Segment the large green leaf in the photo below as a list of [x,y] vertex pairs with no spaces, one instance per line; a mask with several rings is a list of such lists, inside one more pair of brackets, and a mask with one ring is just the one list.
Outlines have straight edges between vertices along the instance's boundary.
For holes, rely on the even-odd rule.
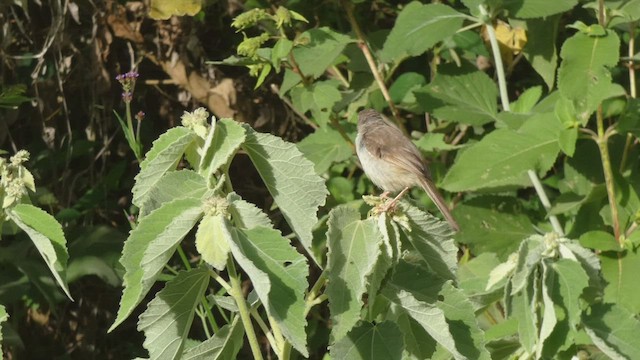
[[380,247],[383,239],[375,219],[361,220],[359,210],[346,206],[340,206],[333,209],[329,216],[327,237],[328,241],[327,270],[329,282],[326,290],[329,300],[329,307],[333,321],[332,336],[334,340],[340,340],[350,331],[360,318],[360,311],[363,304],[362,297],[366,289],[367,277],[372,273],[380,252]]
[[165,286],[148,305],[146,311],[139,317],[138,330],[144,332],[145,338],[143,345],[148,351],[152,359],[180,359],[195,313],[196,308],[208,285],[210,278],[209,271],[205,267],[181,272],[173,279],[167,282]]
[[461,203],[454,209],[453,214],[458,220],[463,231],[456,235],[457,241],[470,247],[472,253],[477,255],[488,252],[495,253],[503,262],[513,252],[517,250],[521,241],[531,234],[534,228],[521,203],[510,197],[502,196],[480,196]]
[[[542,269],[541,293],[542,302],[541,319],[539,327],[538,339],[536,349],[536,358],[540,359],[542,355],[545,342],[551,335],[559,320],[554,307],[554,299],[552,298],[554,287],[556,281],[554,272],[550,268],[546,262],[542,262]],[[534,286],[538,286],[538,284],[534,284]]]
[[454,34],[462,25],[465,16],[448,6],[441,4],[431,4],[425,5],[415,1],[410,3],[401,11],[396,20],[395,25],[386,41],[380,54],[381,61],[390,62],[408,56],[417,56],[423,54],[437,43]]
[[498,91],[495,84],[486,73],[479,71],[456,75],[438,74],[431,83],[421,89],[415,90],[415,94],[421,106],[425,111],[433,113],[438,118],[477,126],[497,120],[497,99]]
[[585,313],[582,317],[586,332],[591,338],[596,346],[612,359],[634,359],[640,352],[640,337],[637,336],[640,332],[640,321],[635,317],[635,313],[615,304],[595,304],[591,306],[590,311]]
[[209,339],[187,350],[182,357],[183,360],[227,360],[236,359],[239,351],[243,345],[244,329],[239,316],[236,316],[232,323],[222,327]]
[[229,210],[232,215],[234,223],[237,227],[249,229],[259,226],[270,228],[274,227],[273,226],[268,216],[263,211],[253,204],[243,200],[240,196],[233,192],[227,195],[227,200],[229,203]]
[[64,291],[67,296],[72,299],[71,295],[69,291],[66,277],[68,254],[66,244],[66,240],[60,224],[49,214],[39,208],[29,204],[18,204],[7,212],[8,217],[29,236],[46,263],[58,284]]
[[442,221],[435,217],[422,211],[416,207],[403,202],[401,207],[409,220],[409,224],[410,230],[401,229],[403,234],[419,256],[432,271],[444,279],[455,279],[455,275],[457,271],[457,257],[458,249],[454,242],[451,229],[447,223]]
[[624,252],[605,252],[601,254],[600,258],[602,269],[602,276],[607,283],[604,293],[604,298],[606,302],[610,302],[626,308],[635,313],[640,312],[640,291],[636,274],[640,274],[640,249],[629,249]]
[[566,311],[566,316],[569,321],[570,326],[574,329],[579,324],[582,311],[580,305],[582,292],[588,285],[589,278],[579,262],[567,259],[561,259],[550,264],[550,269],[555,273],[554,278],[555,282],[552,296],[555,304],[563,306]]
[[[299,36],[299,41],[308,41],[305,45],[297,46],[294,48],[292,53],[302,72],[306,76],[310,76],[317,78],[322,75],[327,68],[334,64],[334,63],[345,47],[352,39],[345,35],[335,32],[327,27],[322,27],[309,30]],[[300,76],[295,74],[296,78]]]
[[167,172],[174,169],[188,146],[196,139],[197,135],[191,130],[184,127],[175,127],[162,134],[158,139],[154,141],[152,147],[140,165],[141,170],[135,178],[136,182],[132,190],[133,196],[132,202],[139,207],[146,201],[150,191],[153,187],[163,176]]
[[306,159],[295,146],[273,135],[258,133],[249,127],[244,127],[247,131],[247,140],[242,146],[248,154],[283,215],[309,254],[313,257],[311,244],[313,239],[312,230],[318,219],[316,213],[319,206],[323,205],[328,192],[324,184],[324,180],[315,173],[312,162]]
[[200,199],[208,190],[205,178],[193,171],[184,169],[179,171],[172,171],[168,172],[157,181],[150,189],[148,195],[141,204],[141,210],[140,217],[145,216],[165,203],[177,199],[189,198],[194,199]]
[[445,283],[436,276],[420,266],[401,262],[396,268],[393,276],[382,291],[383,295],[405,312],[413,319],[435,340],[457,359],[466,359],[466,357],[458,351],[455,338],[452,334],[450,326],[445,316],[445,312],[438,304],[439,293]]
[[[508,305],[511,309],[509,313],[509,318],[513,318],[517,321],[519,340],[525,350],[530,354],[534,354],[538,336],[538,330],[537,325],[539,320],[536,310],[536,305],[534,291],[535,284],[531,281],[525,286],[523,291],[510,297]],[[531,276],[527,279],[533,280],[535,276]]]
[[545,174],[553,164],[559,152],[558,140],[561,126],[552,112],[531,116],[517,131],[506,129],[499,129],[492,132],[476,143],[467,148],[458,158],[443,180],[442,187],[452,192],[467,191],[505,186],[531,186],[527,171],[534,169],[541,175]]
[[141,220],[136,228],[132,231],[125,243],[120,262],[125,267],[124,288],[117,317],[109,331],[111,331],[126,319],[147,293],[183,238],[191,230],[202,215],[201,200],[187,199],[178,199],[164,204],[159,208]]
[[619,62],[620,41],[615,32],[608,29],[605,36],[592,36],[579,32],[564,42],[561,51],[562,62],[558,72],[558,88],[563,96],[575,102],[579,118],[588,119],[602,101],[608,98],[624,95],[625,91],[620,85],[612,83],[611,72],[606,68],[615,66]]
[[349,159],[353,154],[353,150],[339,132],[328,127],[318,129],[297,144],[298,148],[305,156],[305,157],[313,162],[315,166],[315,171],[319,174],[326,172],[333,163],[340,162]]
[[244,141],[245,139],[245,129],[238,123],[231,119],[221,119],[212,123],[214,129],[212,141],[206,141],[203,151],[206,153],[202,156],[201,164],[199,168],[200,173],[210,175],[214,173],[222,166],[228,163],[230,159]]
[[246,230],[234,228],[225,219],[223,232],[229,243],[234,258],[251,279],[252,284],[267,312],[270,317],[277,322],[283,334],[297,351],[308,357],[305,328],[307,323],[304,316],[305,304],[304,294],[308,287],[307,279],[309,270],[306,258],[295,250],[290,244],[277,230],[261,227]]
[[291,96],[292,102],[295,108],[303,114],[310,110],[313,120],[323,128],[327,126],[335,104],[343,98],[338,88],[341,84],[335,80],[329,80],[327,81],[317,81],[310,85],[297,87],[291,90]]
[[403,341],[402,334],[397,325],[388,321],[375,324],[361,322],[355,327],[344,337],[333,345],[330,350],[331,358],[337,360],[356,360],[360,359],[365,360],[387,360],[402,359]]

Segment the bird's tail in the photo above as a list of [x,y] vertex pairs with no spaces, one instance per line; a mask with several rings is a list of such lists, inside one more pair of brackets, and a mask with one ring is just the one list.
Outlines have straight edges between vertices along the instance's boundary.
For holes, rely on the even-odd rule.
[[427,178],[423,178],[421,181],[421,186],[427,193],[431,199],[436,205],[447,221],[451,227],[456,232],[460,230],[459,226],[452,215],[445,202],[442,196],[437,189],[434,184],[431,180]]

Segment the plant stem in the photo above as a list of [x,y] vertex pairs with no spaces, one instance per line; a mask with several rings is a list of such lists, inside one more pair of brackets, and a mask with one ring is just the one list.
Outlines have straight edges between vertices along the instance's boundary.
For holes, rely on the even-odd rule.
[[219,327],[216,322],[211,310],[211,306],[208,301],[206,297],[207,296],[202,295],[201,297],[201,301],[202,305],[204,308],[207,319],[215,333],[219,332]]
[[366,39],[359,26],[353,12],[353,4],[344,0],[340,1],[346,10],[349,22],[358,39],[358,46],[364,54],[371,71],[383,96],[389,105],[393,115],[393,119],[403,132],[407,135],[407,131],[404,126],[404,122],[400,116],[397,108],[391,98],[389,91],[377,66],[372,54],[366,41]]
[[[488,33],[497,74],[501,103],[504,111],[509,112],[511,111],[508,96],[505,73],[500,51],[496,35],[495,30],[492,24],[487,10],[484,5],[480,5],[479,8],[481,13],[484,17],[489,19],[485,24]],[[555,232],[562,236],[564,233],[561,225],[556,216],[548,213],[551,207],[551,204],[537,175],[533,170],[528,170],[528,174],[540,200],[547,212],[551,224]]]
[[[635,66],[633,58],[635,54],[635,29],[637,25],[637,22],[631,22],[629,25],[629,37],[628,56],[630,59],[627,65],[628,69],[629,78],[630,96],[633,100],[637,97],[637,93],[635,75]],[[634,142],[634,138],[632,134],[628,132],[625,144],[620,165],[620,173],[624,172],[628,158],[629,153]]]
[[619,245],[622,246],[620,235],[620,226],[618,216],[618,212],[615,195],[614,181],[610,158],[608,148],[608,144],[609,133],[605,132],[602,105],[601,103],[597,109],[596,117],[597,123],[597,136],[596,141],[600,151],[603,168],[608,199],[611,211],[611,215],[613,224],[614,236]]
[[263,358],[258,340],[251,320],[251,316],[245,299],[242,292],[241,281],[236,271],[233,259],[230,256],[227,261],[227,270],[229,274],[231,286],[229,293],[234,299],[238,307],[240,316],[245,330],[245,333],[249,342],[252,353],[255,360],[262,360]]

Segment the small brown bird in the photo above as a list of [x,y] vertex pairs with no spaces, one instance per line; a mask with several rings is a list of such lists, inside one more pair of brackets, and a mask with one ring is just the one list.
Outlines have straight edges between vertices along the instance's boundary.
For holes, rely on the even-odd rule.
[[401,192],[390,204],[391,206],[412,187],[418,185],[423,188],[442,213],[450,225],[455,231],[459,231],[459,227],[449,210],[444,200],[432,181],[429,171],[419,150],[398,128],[384,120],[380,113],[370,109],[359,112],[356,142],[356,151],[364,171],[371,181],[380,188],[384,190],[383,197],[391,193]]

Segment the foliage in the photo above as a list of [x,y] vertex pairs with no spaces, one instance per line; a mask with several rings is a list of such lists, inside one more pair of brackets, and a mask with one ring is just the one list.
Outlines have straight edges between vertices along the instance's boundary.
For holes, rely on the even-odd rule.
[[[107,253],[89,252],[90,236],[67,243],[64,233],[88,211],[81,201],[52,216],[31,202],[38,192],[23,151],[2,162],[3,240],[10,238],[9,251],[0,260],[26,274],[54,309],[61,300],[33,274],[41,274],[17,260],[18,245],[27,234],[57,285],[71,299],[70,281],[94,273],[110,284],[123,286],[118,311],[111,320],[110,337],[135,320],[138,307],[147,307],[138,318],[137,329],[145,336],[142,345],[152,359],[228,359],[247,357],[366,359],[512,359],[633,358],[640,350],[638,337],[640,305],[634,274],[640,267],[638,142],[640,115],[636,92],[638,1],[517,0],[513,1],[474,0],[400,3],[345,0],[315,5],[311,2],[281,1],[273,6],[250,0],[229,25],[241,34],[234,46],[236,55],[207,62],[218,69],[245,68],[255,79],[256,94],[268,84],[299,122],[294,125],[305,139],[259,132],[255,121],[245,125],[235,119],[211,117],[204,107],[182,114],[181,125],[159,132],[143,157],[142,114],[132,115],[133,90],[139,72],[136,68],[116,78],[123,90],[124,116],[116,112],[126,143],[139,164],[120,187],[131,194],[132,207],[125,210],[131,230],[122,248],[119,267]],[[365,107],[379,110],[406,133],[427,156],[432,176],[444,193],[462,230],[458,234],[429,212],[436,208],[419,189],[387,211],[380,211],[381,197],[366,196],[376,190],[363,174],[353,150],[357,112]],[[150,17],[158,20],[187,13],[201,22],[210,3],[196,1],[168,2],[152,0]],[[26,100],[18,88],[9,88],[1,103],[13,108]],[[8,302],[0,308],[0,324],[4,327],[19,314]],[[240,185],[253,176],[261,189],[255,197]],[[97,189],[115,190],[107,178]],[[95,264],[106,270],[84,269],[81,264]],[[240,177],[232,165],[243,164]]]

